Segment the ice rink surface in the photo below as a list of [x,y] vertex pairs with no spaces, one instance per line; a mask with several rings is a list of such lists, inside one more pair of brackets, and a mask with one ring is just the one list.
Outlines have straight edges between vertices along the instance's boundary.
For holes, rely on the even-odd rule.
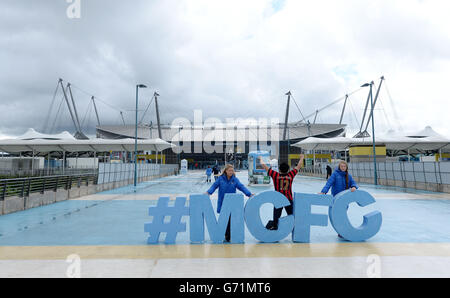
[[[150,221],[147,208],[155,204],[160,196],[176,197],[205,192],[211,184],[206,182],[203,172],[191,172],[187,175],[173,176],[139,184],[136,193],[130,186],[77,199],[62,202],[0,217],[0,277],[66,277],[70,272],[72,256],[80,256],[80,277],[292,277],[450,277],[450,195],[446,194],[370,185],[360,185],[361,189],[368,191],[377,199],[376,204],[363,208],[351,205],[349,215],[354,226],[361,224],[363,215],[373,210],[380,210],[383,215],[383,224],[379,233],[368,241],[360,243],[350,243],[339,239],[332,227],[311,227],[311,244],[294,244],[289,237],[275,244],[261,244],[246,230],[246,243],[237,245],[227,244],[214,245],[210,241],[206,233],[206,244],[190,245],[188,233],[178,233],[176,245],[147,245],[148,233],[144,233],[144,224]],[[318,193],[325,183],[325,179],[297,176],[293,186],[295,192]],[[272,207],[265,204],[260,211],[263,223],[272,218]],[[270,186],[249,188],[254,193],[271,190]],[[247,172],[238,172],[237,177],[247,185]],[[327,214],[327,207],[315,207],[312,212]],[[217,201],[217,193],[211,197],[215,207]],[[184,221],[190,229],[187,216]]]

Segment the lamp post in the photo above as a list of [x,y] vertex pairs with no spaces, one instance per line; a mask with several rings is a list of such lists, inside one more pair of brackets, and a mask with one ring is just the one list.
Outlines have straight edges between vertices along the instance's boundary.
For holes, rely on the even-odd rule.
[[137,149],[138,129],[138,94],[139,88],[147,88],[147,86],[142,84],[138,84],[140,85],[136,85],[136,99],[135,126],[135,141],[134,160],[134,192],[136,192],[137,180]]
[[374,185],[378,185],[377,178],[377,173],[376,154],[375,136],[374,117],[374,106],[372,90],[374,84],[373,80],[371,83],[367,83],[361,86],[362,87],[370,87],[370,91],[371,109],[372,113],[371,111],[372,119],[371,117],[372,127],[372,132],[373,148],[373,152],[374,172]]

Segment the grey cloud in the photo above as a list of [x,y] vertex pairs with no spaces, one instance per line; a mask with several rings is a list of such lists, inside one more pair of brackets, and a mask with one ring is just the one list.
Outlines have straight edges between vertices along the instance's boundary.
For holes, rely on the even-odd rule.
[[[343,63],[375,65],[381,57],[385,64],[404,56],[405,51],[411,54],[411,61],[420,60],[417,64],[418,69],[437,57],[447,57],[447,40],[428,22],[384,8],[390,14],[372,22],[366,20],[367,12],[360,5],[336,17],[344,20],[337,26],[344,39],[329,34],[324,26],[315,23],[301,24],[301,18],[293,23],[299,25],[285,29],[292,34],[285,40],[279,37],[284,29],[270,29],[272,18],[284,18],[283,13],[293,2],[287,1],[276,14],[265,14],[255,21],[255,28],[246,30],[236,39],[207,27],[197,28],[186,17],[187,1],[166,0],[162,1],[127,1],[81,0],[81,19],[70,19],[66,17],[67,1],[37,1],[15,0],[0,2],[0,109],[4,111],[0,125],[0,131],[5,134],[21,134],[29,127],[40,129],[45,121],[57,79],[61,77],[109,104],[125,111],[126,120],[132,123],[136,83],[147,83],[151,89],[141,90],[140,110],[145,108],[156,89],[160,95],[163,122],[168,122],[177,117],[193,118],[193,109],[203,109],[204,118],[213,117],[228,118],[269,116],[283,118],[286,101],[285,92],[291,90],[304,114],[308,114],[350,91],[336,75],[333,69]],[[117,124],[121,121],[117,111],[98,101],[102,123]],[[83,119],[91,97],[74,87],[79,113]],[[73,131],[73,125],[65,106],[59,122],[58,129]],[[323,121],[338,121],[341,106],[321,114]],[[368,79],[357,66],[351,82],[356,86]],[[291,120],[301,120],[297,109],[292,107]],[[210,27],[227,29],[227,23],[217,23]],[[93,133],[95,121],[91,110],[90,133]],[[54,113],[62,97],[60,92],[55,102]],[[421,44],[421,48],[411,49],[415,44]],[[417,30],[410,30],[414,26],[418,26]]]

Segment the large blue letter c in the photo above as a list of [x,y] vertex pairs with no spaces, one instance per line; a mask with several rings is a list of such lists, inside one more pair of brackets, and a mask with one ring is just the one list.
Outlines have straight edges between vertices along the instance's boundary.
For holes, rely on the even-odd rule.
[[363,223],[360,227],[355,228],[350,222],[347,213],[348,208],[351,203],[356,202],[359,206],[364,207],[369,205],[375,203],[375,199],[367,192],[359,190],[355,192],[351,192],[348,190],[337,195],[334,199],[334,204],[329,209],[330,220],[333,227],[343,238],[350,241],[357,242],[367,240],[377,234],[381,227],[382,223],[382,214],[378,211],[374,211],[364,216]]
[[245,207],[245,219],[248,229],[253,236],[259,240],[267,243],[280,241],[286,237],[292,232],[294,225],[294,216],[290,215],[280,218],[278,226],[278,230],[267,230],[261,220],[260,213],[260,209],[263,204],[268,203],[273,204],[275,208],[282,208],[288,206],[290,204],[287,198],[279,192],[273,191],[266,191],[256,195],[248,200]]

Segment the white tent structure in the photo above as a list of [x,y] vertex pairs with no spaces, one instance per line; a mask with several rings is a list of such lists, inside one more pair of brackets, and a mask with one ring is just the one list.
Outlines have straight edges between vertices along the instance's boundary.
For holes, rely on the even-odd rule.
[[[99,139],[79,140],[74,137],[67,131],[57,134],[44,134],[36,131],[31,127],[26,133],[14,139],[0,140],[0,150],[9,153],[14,153],[31,152],[36,153],[65,152],[71,153],[86,152],[102,152],[119,151],[134,152],[135,148],[135,139],[130,138],[126,139]],[[154,151],[159,152],[176,146],[161,139],[156,139],[146,139],[137,141],[137,151]]]
[[[301,148],[305,150],[332,150],[341,151],[345,150],[353,145],[368,145],[373,143],[365,138],[359,138],[361,139],[355,138],[340,137],[332,138],[317,138],[311,137],[299,142],[292,145],[292,146]],[[378,141],[376,144],[379,145]]]
[[412,134],[408,134],[408,137],[415,138],[433,137],[440,138],[444,138],[444,137],[432,129],[432,127],[428,126],[424,129],[418,132]]
[[[450,151],[450,139],[443,137],[432,130],[431,127],[427,127],[427,128],[411,137],[405,136],[400,136],[393,134],[389,134],[386,136],[376,137],[375,141],[375,145],[379,145],[386,146],[386,150],[404,151],[408,151],[411,153],[415,153],[427,151]],[[373,141],[371,137],[367,138],[355,138],[338,137],[334,138],[309,138],[292,145],[307,150],[329,150],[342,151],[354,146],[359,146],[364,145],[369,146],[373,146]]]
[[[441,138],[433,137],[420,138],[420,139],[405,137],[401,137],[399,138],[377,138],[375,144],[376,145],[385,145],[387,150],[406,151],[416,152],[427,151],[440,151],[438,150],[446,151],[450,150],[450,140]],[[309,138],[293,145],[295,147],[299,147],[305,150],[329,150],[342,151],[354,146],[362,145],[373,146],[373,141],[368,138],[361,139],[357,138],[349,138],[339,137],[337,138],[322,139],[316,138]]]
[[22,140],[35,140],[39,139],[46,140],[76,140],[76,138],[72,136],[69,132],[65,131],[59,134],[46,134],[40,133],[35,130],[31,127],[26,133],[18,137],[17,138],[17,139]]
[[[15,140],[0,140],[0,151],[11,153],[32,152],[46,153],[53,152],[98,152],[121,151],[133,152],[135,149],[135,139],[129,139],[111,140],[105,139],[75,140],[51,140],[45,139],[23,140],[13,139]],[[137,151],[162,151],[166,149],[176,147],[172,144],[160,139],[153,139],[149,140],[138,140]]]
[[[78,140],[64,133],[56,135],[46,135],[30,130],[18,139],[0,140],[0,150],[7,153],[18,154],[21,156],[25,153],[32,156],[31,170],[35,170],[35,156],[39,156],[46,155],[50,161],[51,153],[58,153],[63,161],[63,173],[66,166],[66,154],[76,155],[77,161],[79,152],[86,153],[93,153],[95,159],[98,153],[103,153],[112,151],[119,152],[135,152],[135,139],[120,139],[116,140],[104,139],[100,139]],[[137,141],[137,151],[157,151],[157,157],[159,152],[176,146],[161,139],[146,139]],[[155,161],[158,163],[158,156]]]

